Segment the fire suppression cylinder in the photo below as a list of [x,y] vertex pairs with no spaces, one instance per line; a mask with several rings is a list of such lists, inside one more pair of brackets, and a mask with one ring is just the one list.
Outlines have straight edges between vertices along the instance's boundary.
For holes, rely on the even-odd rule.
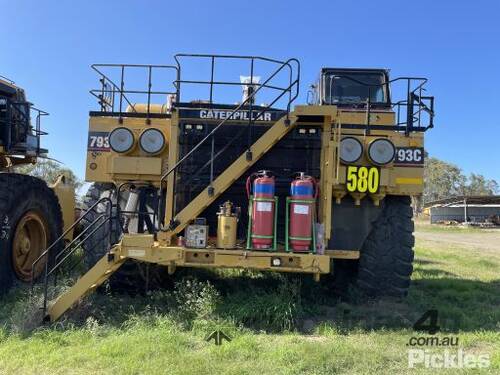
[[287,215],[289,229],[287,235],[287,243],[289,242],[293,251],[302,252],[315,251],[314,225],[315,217],[315,209],[318,190],[315,179],[300,172],[296,179],[291,182],[291,197],[287,199]]
[[240,207],[234,207],[231,201],[226,201],[220,208],[219,212],[217,213],[218,217],[217,242],[217,248],[226,249],[235,249],[237,240],[237,225],[240,211]]
[[[260,171],[248,177],[246,186],[249,199],[249,229],[247,247],[257,249],[275,249],[276,245],[275,237],[276,225],[276,210],[275,185],[275,178],[267,171]],[[251,194],[250,188],[251,184],[253,187],[253,194]]]

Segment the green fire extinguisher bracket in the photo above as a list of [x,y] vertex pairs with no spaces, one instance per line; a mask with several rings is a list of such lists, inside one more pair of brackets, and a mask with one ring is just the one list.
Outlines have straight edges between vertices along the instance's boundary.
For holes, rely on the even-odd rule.
[[[286,219],[285,228],[285,248],[286,252],[291,252],[292,250],[290,246],[290,240],[311,240],[312,245],[309,250],[314,254],[316,253],[316,229],[315,225],[316,219],[316,210],[314,209],[316,201],[313,199],[310,200],[306,199],[293,199],[290,197],[286,197],[286,212],[285,221]],[[289,229],[290,207],[291,203],[306,204],[309,206],[313,213],[313,219],[311,222],[311,229],[312,237],[293,237],[289,235]]]
[[[276,196],[273,198],[256,198],[252,195],[250,195],[249,200],[248,216],[249,215],[247,234],[247,246],[246,246],[248,250],[263,250],[261,249],[254,249],[252,246],[252,238],[272,239],[272,247],[266,250],[271,251],[277,251],[277,229],[278,207],[278,197]],[[252,215],[254,202],[274,202],[274,214],[273,233],[271,236],[261,235],[256,235],[252,233],[253,216]]]

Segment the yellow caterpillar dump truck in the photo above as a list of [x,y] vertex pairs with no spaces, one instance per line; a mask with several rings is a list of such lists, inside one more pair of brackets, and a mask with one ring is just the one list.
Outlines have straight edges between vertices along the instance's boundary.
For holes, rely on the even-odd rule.
[[[43,181],[35,177],[14,173],[16,166],[36,163],[38,158],[44,156],[48,152],[40,146],[40,136],[47,134],[41,130],[41,117],[49,114],[36,108],[26,99],[25,92],[12,81],[4,77],[0,77],[0,295],[9,290],[15,281],[30,282],[39,277],[42,273],[45,265],[49,263],[45,257],[33,271],[32,264],[50,244],[59,239],[64,228],[72,225],[74,220],[75,197],[73,188],[65,182],[65,178],[61,177],[50,187]],[[71,231],[68,231],[67,240],[71,237]]]
[[[85,240],[80,242],[90,269],[70,288],[60,296],[46,297],[46,319],[56,320],[78,300],[95,289],[126,264],[158,266],[159,272],[171,274],[179,267],[217,268],[221,267],[310,274],[319,281],[321,275],[333,274],[324,280],[340,292],[354,286],[370,296],[405,296],[409,287],[413,257],[413,227],[410,197],[421,194],[423,185],[424,132],[433,126],[434,98],[423,95],[426,78],[390,78],[388,70],[323,68],[307,96],[308,104],[292,106],[299,95],[300,65],[296,58],[284,61],[254,56],[178,54],[173,65],[94,65],[101,87],[90,92],[98,99],[99,110],[90,112],[86,180],[94,183],[86,197],[86,208],[81,218]],[[138,71],[144,73],[143,89],[126,84]],[[70,245],[67,253],[53,269],[47,269],[46,280],[74,250]],[[163,72],[171,72],[173,81],[154,81]],[[218,68],[222,62],[229,66],[231,79],[221,78],[228,71]],[[237,64],[245,64],[245,70],[237,71]]]

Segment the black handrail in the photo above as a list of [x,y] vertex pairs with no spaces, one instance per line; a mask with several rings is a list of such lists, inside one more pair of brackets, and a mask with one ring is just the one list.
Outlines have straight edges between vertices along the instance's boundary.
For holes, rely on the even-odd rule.
[[[123,112],[123,105],[124,101],[131,107],[134,112],[137,112],[134,105],[127,96],[127,94],[143,94],[147,96],[147,115],[149,118],[150,112],[151,100],[151,96],[156,95],[174,95],[176,102],[179,95],[179,90],[175,81],[172,82],[175,91],[156,91],[152,90],[152,75],[154,69],[171,69],[175,71],[177,80],[179,76],[177,70],[177,66],[171,65],[132,64],[92,64],[91,68],[97,72],[100,76],[101,88],[89,90],[91,94],[98,99],[102,111],[107,111],[109,106],[114,113],[115,95],[119,95],[119,109],[120,116]],[[147,90],[125,90],[125,72],[126,68],[142,68],[147,69],[148,77]],[[99,68],[120,68],[120,81],[119,85],[117,84],[103,72]],[[111,103],[106,102],[105,97],[108,93],[111,99]],[[111,89],[106,88],[108,83],[111,87]]]
[[[48,298],[48,285],[49,277],[63,265],[78,248],[75,244],[81,245],[106,223],[110,225],[107,241],[108,241],[108,249],[111,245],[112,225],[112,214],[113,204],[110,197],[103,197],[97,201],[77,220],[67,229],[33,262],[31,270],[31,290],[33,291],[35,276],[35,268],[40,261],[45,258],[45,265],[43,283],[44,296],[43,305],[43,316],[45,317],[47,308]],[[55,264],[51,267],[49,266],[50,260],[50,253],[60,242],[64,240],[67,235],[79,225],[84,218],[99,205],[106,203],[106,213],[101,214],[96,218],[80,233],[61,250],[54,258]],[[81,241],[79,241],[82,236],[88,232],[92,228],[94,229]],[[98,222],[99,226],[95,227]],[[68,253],[65,252],[69,249]]]
[[2,79],[13,85],[15,84],[15,82],[9,78],[2,75],[0,75],[0,79]]
[[[199,57],[212,59],[212,73],[214,68],[214,62],[215,58],[222,58],[251,59],[251,73],[253,78],[253,66],[254,60],[261,60],[281,64],[263,83],[256,84],[258,87],[241,103],[233,109],[229,115],[219,123],[185,155],[170,168],[160,179],[160,193],[162,195],[163,183],[167,177],[175,171],[195,152],[208,140],[211,139],[213,144],[214,137],[216,132],[239,111],[250,103],[250,111],[248,127],[249,133],[254,122],[253,118],[258,118],[267,111],[271,110],[272,106],[287,93],[289,94],[285,115],[288,119],[292,102],[298,97],[300,88],[300,63],[297,59],[293,58],[283,61],[253,56],[215,55],[195,54],[179,54],[175,56],[178,67],[179,79],[176,81],[179,92],[182,83],[190,83],[190,81],[180,80],[181,67],[179,57]],[[281,93],[274,100],[259,111],[257,117],[252,115],[252,104],[255,97],[260,90],[269,86],[268,83],[282,71],[286,66],[289,70],[289,85],[284,88],[280,88]],[[195,81],[210,85],[210,104],[212,100],[213,85],[218,84],[213,81],[213,73],[210,81]],[[212,171],[213,167],[213,162],[220,154],[219,152],[214,159],[214,148],[212,147],[211,157],[209,161]],[[294,71],[292,65],[296,65],[297,70],[295,80],[293,75]],[[160,195],[159,199],[158,212],[163,203]],[[213,181],[213,172],[211,172],[211,178],[210,185]],[[251,156],[249,143],[247,152]],[[224,82],[217,82],[220,84],[229,84]]]
[[[292,83],[293,69],[295,64],[297,71],[297,77],[300,78],[300,62],[296,59],[293,58],[286,61],[282,61],[261,56],[241,55],[208,54],[191,54],[181,53],[174,56],[178,69],[178,78],[176,82],[178,89],[179,89],[178,102],[181,102],[181,84],[201,84],[210,85],[210,94],[209,103],[213,104],[213,88],[217,85],[228,85],[239,86],[243,83],[232,81],[213,81],[214,75],[215,65],[216,59],[245,60],[250,60],[250,76],[251,82],[248,84],[253,85],[254,71],[255,61],[259,61],[271,63],[279,65],[279,69],[280,71],[284,64],[289,69],[290,75],[289,83]],[[209,81],[203,80],[189,80],[181,79],[182,68],[180,58],[203,58],[211,60],[211,78]],[[255,84],[260,87],[282,91],[288,89],[286,88],[268,84],[269,80],[265,81],[267,82]],[[289,101],[293,102],[291,92],[290,93]]]
[[[67,235],[78,225],[82,222],[84,218],[100,204],[107,201],[109,203],[107,208],[112,206],[112,200],[108,197],[103,197],[97,201],[77,220],[56,239],[32,264],[32,286],[34,279],[34,269],[37,264],[45,257],[50,256],[50,252],[60,241],[64,240]],[[111,212],[110,210],[109,216],[111,216]]]
[[[99,229],[112,218],[106,214],[100,214],[97,218],[92,221],[89,226],[88,226],[81,232],[58,254],[57,254],[55,259],[56,261],[54,266],[49,270],[48,275],[49,276],[53,273],[58,270],[61,265],[78,249],[72,246],[85,234],[95,225],[100,221],[99,225],[90,232],[82,241],[78,242],[79,246],[82,242],[83,243]],[[71,249],[65,256],[64,253],[69,249]],[[63,255],[62,260],[58,261]]]
[[[41,129],[41,116],[49,116],[49,113],[33,106],[33,104],[27,101],[21,102],[13,101],[5,97],[8,110],[15,110],[16,113],[21,119],[14,119],[12,113],[8,114],[6,119],[8,128],[8,132],[7,141],[5,147],[7,152],[9,152],[13,146],[11,136],[11,125],[19,121],[23,122],[28,128],[32,135],[36,137],[37,142],[36,155],[40,155],[41,136],[49,134]],[[31,122],[33,111],[35,114],[35,125],[33,126]],[[22,110],[23,106],[26,110]]]
[[[424,111],[430,115],[429,123],[424,129],[424,131],[434,126],[433,122],[434,112],[434,97],[430,96],[422,96],[423,87],[429,80],[423,77],[398,77],[391,80],[376,84],[367,83],[354,78],[345,74],[337,74],[333,72],[330,76],[329,99],[329,104],[333,104],[332,99],[333,80],[336,78],[344,78],[369,88],[369,93],[367,101],[367,131],[369,134],[370,128],[370,112],[372,104],[385,104],[383,103],[371,103],[371,87],[386,87],[388,92],[391,84],[398,81],[407,81],[407,96],[406,100],[401,100],[395,103],[390,103],[388,97],[387,102],[393,108],[397,106],[397,119],[395,128],[405,124],[405,133],[408,134],[416,128],[412,125],[418,120],[418,128],[421,128],[421,118],[420,114]],[[406,121],[400,122],[400,107],[404,105],[407,109],[407,116]],[[420,83],[414,88],[411,87],[414,80]],[[428,107],[422,100],[430,100],[430,107]],[[413,111],[416,105],[418,109],[416,113]],[[416,94],[418,90],[418,95]]]
[[278,68],[262,85],[260,83],[258,88],[241,103],[235,108],[231,112],[228,116],[213,128],[211,132],[207,135],[185,155],[178,161],[164,174],[160,180],[160,183],[163,183],[165,179],[196,151],[203,144],[211,137],[228,121],[233,118],[234,114],[241,110],[247,103],[251,101],[264,86],[263,85],[270,81],[273,78],[282,70],[285,64],[289,66],[289,62],[296,61],[299,65],[298,78],[291,83],[282,93],[279,97],[272,102],[272,104],[266,106],[256,117],[257,118],[265,112],[270,110],[270,107],[286,93],[296,85],[296,92],[287,105],[287,111],[286,115],[288,116],[291,103],[298,97],[299,91],[300,63],[295,59],[289,59],[286,63]]

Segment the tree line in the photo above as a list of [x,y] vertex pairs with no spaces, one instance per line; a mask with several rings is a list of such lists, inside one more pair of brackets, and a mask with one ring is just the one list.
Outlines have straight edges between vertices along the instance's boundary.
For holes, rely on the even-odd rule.
[[499,193],[499,183],[493,179],[486,179],[483,175],[474,173],[467,175],[457,165],[443,161],[434,157],[427,157],[425,161],[424,172],[424,186],[423,201],[424,203],[453,196],[461,195],[494,195]]

